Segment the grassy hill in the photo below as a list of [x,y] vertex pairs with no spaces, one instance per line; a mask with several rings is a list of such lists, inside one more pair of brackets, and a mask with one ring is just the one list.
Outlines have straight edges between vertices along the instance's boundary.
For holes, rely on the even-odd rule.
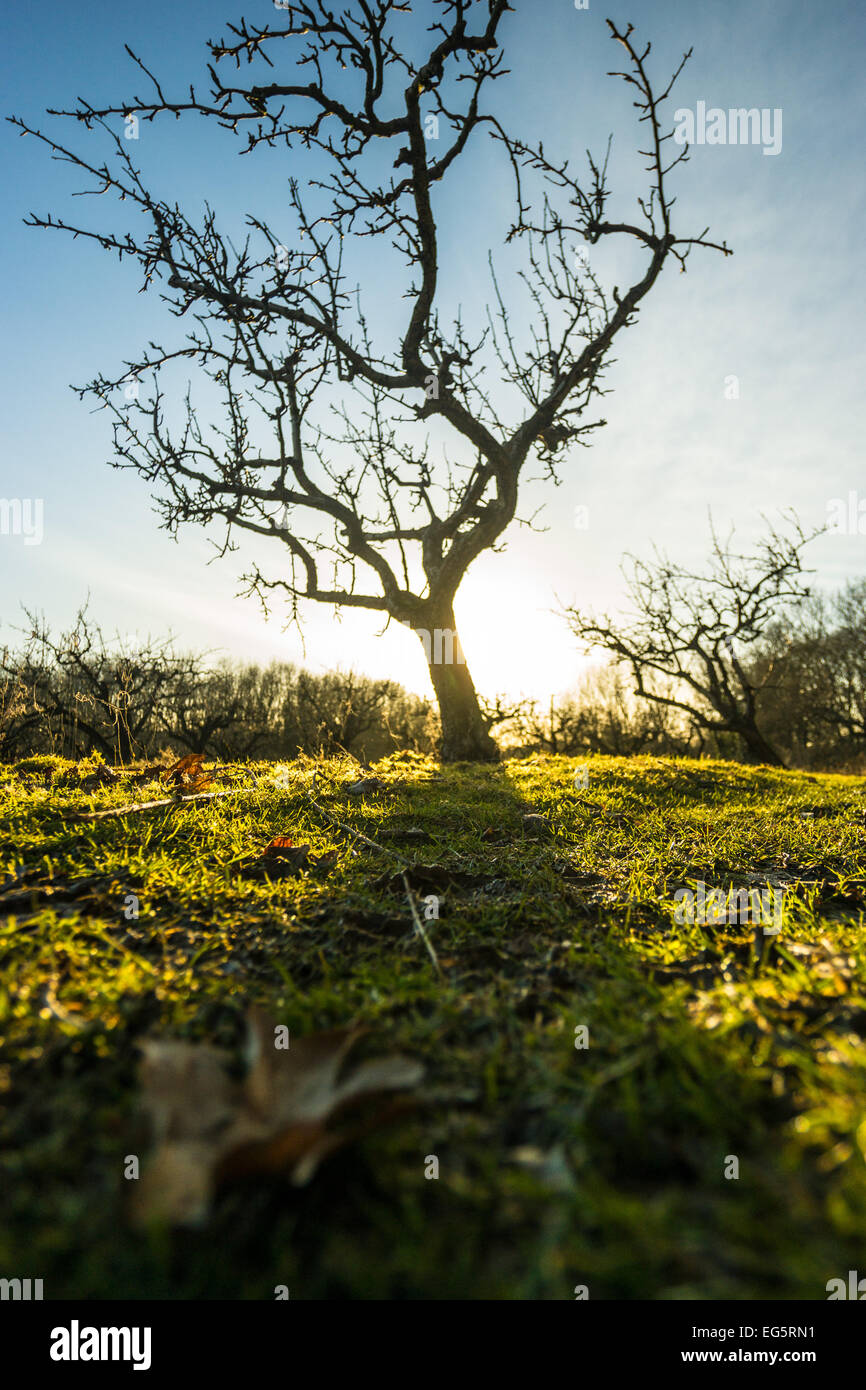
[[[579,1284],[594,1298],[826,1299],[826,1282],[861,1264],[866,1217],[866,816],[865,779],[798,774],[709,762],[591,758],[585,787],[574,759],[546,757],[450,768],[404,753],[362,773],[349,760],[217,768],[214,787],[228,796],[85,821],[80,814],[169,796],[153,769],[113,777],[95,764],[40,758],[0,769],[0,1006],[2,1133],[0,1276],[43,1277],[46,1297],[272,1298],[279,1284],[294,1298],[572,1298]],[[289,1028],[291,1037],[362,1020],[370,1054],[400,1052],[425,1064],[413,1110],[332,1156],[306,1188],[273,1176],[249,1176],[221,1190],[208,1221],[196,1229],[130,1226],[126,1157],[147,1156],[150,1140],[138,1106],[138,1044],[147,1036],[181,1038],[225,1047],[239,1069],[246,1009],[258,1003]],[[678,922],[678,890],[764,888],[784,896],[777,935],[750,920]],[[307,847],[288,860],[262,855],[277,835]],[[428,943],[414,927],[403,874],[411,886]],[[439,1179],[425,1177],[431,1155],[439,1159]]]

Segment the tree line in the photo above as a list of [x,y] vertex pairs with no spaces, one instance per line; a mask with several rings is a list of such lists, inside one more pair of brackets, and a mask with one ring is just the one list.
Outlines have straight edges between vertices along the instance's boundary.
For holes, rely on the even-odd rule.
[[[590,668],[574,691],[548,700],[480,699],[485,728],[505,753],[547,752],[568,755],[715,757],[817,769],[861,770],[866,766],[866,580],[853,581],[829,596],[804,590],[786,611],[768,606],[750,635],[742,628],[736,639],[717,633],[708,618],[719,614],[711,583],[689,589],[691,628],[675,627],[669,613],[651,641],[646,616],[661,581],[671,582],[670,566],[644,572],[637,594],[644,616],[618,625],[569,612],[570,626],[587,641],[605,631],[610,661]],[[436,754],[442,743],[436,705],[391,681],[342,670],[316,674],[285,662],[257,665],[177,650],[171,639],[143,641],[135,646],[111,639],[82,610],[70,630],[54,636],[44,620],[30,615],[18,646],[0,649],[0,759],[8,762],[47,752],[77,759],[95,753],[117,765],[155,756],[161,751],[200,752],[219,760],[270,759],[347,752],[364,763],[403,749]]]
[[431,749],[437,735],[430,702],[408,693],[397,682],[340,671],[317,674],[278,660],[267,665],[214,659],[207,653],[179,652],[171,639],[147,640],[133,645],[110,637],[81,610],[72,628],[55,636],[43,619],[28,614],[29,625],[19,646],[0,650],[0,756],[5,762],[47,752],[75,759],[97,753],[108,762],[124,765],[169,749],[177,753],[202,752],[218,760],[293,758],[300,753],[333,755],[343,751],[370,760],[400,748]]

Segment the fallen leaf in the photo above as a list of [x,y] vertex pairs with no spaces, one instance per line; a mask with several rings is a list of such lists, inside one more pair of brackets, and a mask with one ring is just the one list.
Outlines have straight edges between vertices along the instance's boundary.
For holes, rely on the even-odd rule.
[[272,855],[277,857],[281,857],[281,852],[288,849],[295,848],[293,838],[286,836],[282,836],[273,838],[266,847],[264,851],[265,855]]
[[320,866],[330,868],[335,861],[329,854],[318,857],[311,855],[309,844],[295,845],[290,836],[280,836],[272,839],[261,854],[242,862],[237,868],[244,877],[261,880],[265,878],[283,878],[294,875],[306,868]]
[[162,773],[162,780],[173,784],[176,791],[183,794],[198,793],[213,784],[213,777],[205,773],[203,767],[205,754],[200,753],[186,755]]
[[205,754],[190,754],[182,757],[161,774],[164,781],[177,783],[201,774]]
[[[139,1075],[157,1144],[187,1138],[193,1126],[196,1139],[210,1142],[232,1119],[237,1105],[237,1088],[231,1081],[225,1068],[229,1059],[226,1053],[208,1046],[170,1040],[146,1039],[141,1045],[143,1056]],[[194,1095],[196,1099],[196,1113],[194,1119],[185,1114],[179,1104],[179,1098]]]
[[413,1089],[424,1075],[420,1063],[400,1056],[376,1057],[349,1068],[348,1056],[366,1030],[356,1027],[335,1029],[290,1040],[288,1048],[277,1047],[278,1028],[265,1012],[253,1010],[248,1017],[247,1072],[243,1082],[235,1082],[227,1075],[225,1054],[207,1046],[167,1040],[146,1040],[140,1074],[143,1103],[153,1124],[157,1148],[134,1193],[131,1216],[137,1226],[159,1219],[174,1224],[198,1224],[206,1219],[215,1193],[225,1183],[252,1173],[283,1173],[298,1187],[309,1182],[324,1157],[400,1113],[410,1103],[392,1093]]

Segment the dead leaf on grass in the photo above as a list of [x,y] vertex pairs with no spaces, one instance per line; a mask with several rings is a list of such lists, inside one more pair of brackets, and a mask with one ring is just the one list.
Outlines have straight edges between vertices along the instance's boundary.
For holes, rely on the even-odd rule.
[[291,837],[287,836],[277,836],[271,840],[264,850],[264,854],[276,857],[283,857],[285,851],[294,848],[298,848]]
[[331,851],[319,856],[313,855],[309,844],[296,845],[290,836],[279,836],[272,839],[260,855],[244,861],[239,865],[239,871],[244,877],[256,879],[290,877],[308,868],[322,868],[328,871],[335,866],[340,856],[339,851]]
[[292,839],[286,836],[280,836],[273,839],[265,848],[263,852],[263,858],[295,872],[307,866],[309,862],[316,863],[315,857],[311,858],[309,844],[295,845]]
[[79,789],[87,791],[107,785],[112,785],[121,779],[121,773],[116,770],[105,765],[101,765],[80,780]]
[[396,1116],[409,1102],[393,1093],[411,1090],[424,1076],[420,1063],[401,1056],[374,1058],[347,1069],[348,1055],[366,1030],[358,1027],[340,1028],[290,1040],[287,1048],[277,1047],[278,1027],[264,1012],[254,1009],[248,1017],[247,1072],[243,1082],[235,1083],[225,1070],[226,1055],[208,1046],[165,1040],[145,1040],[140,1074],[144,1105],[152,1119],[158,1147],[135,1192],[131,1215],[136,1226],[159,1220],[181,1225],[200,1224],[207,1216],[215,1193],[224,1183],[252,1174],[283,1173],[298,1187],[309,1182],[324,1157]]
[[187,754],[162,773],[162,780],[173,785],[176,791],[183,795],[201,792],[213,784],[213,777],[204,771],[203,766],[205,754]]

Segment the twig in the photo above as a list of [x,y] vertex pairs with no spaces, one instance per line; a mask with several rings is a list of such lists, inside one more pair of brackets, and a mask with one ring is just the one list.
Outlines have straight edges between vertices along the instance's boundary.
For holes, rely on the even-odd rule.
[[[323,817],[342,830],[376,850],[395,859],[401,865],[401,874],[416,933],[422,941],[438,974],[442,977],[442,971],[435,951],[422,923],[407,875],[407,870],[412,868],[410,861],[396,851],[378,843],[362,833],[345,824],[322,806],[311,794],[309,800]],[[317,773],[313,773],[313,787],[317,790]]]
[[406,872],[401,873],[406,895],[414,921],[416,931],[423,942],[437,973],[441,978],[442,973],[437,956],[426,932],[419,914]]
[[166,806],[178,806],[193,802],[209,800],[233,795],[245,790],[250,790],[254,788],[233,788],[221,791],[197,793],[189,796],[171,797],[140,803],[129,804],[118,808],[101,811],[73,813],[74,818],[88,821],[119,817],[126,814]]
[[[366,844],[372,848],[391,857],[400,863],[401,868],[412,868],[411,862],[398,852],[380,844],[362,833],[345,824],[319,803],[311,794],[309,800],[320,814],[343,831]],[[313,773],[313,788],[317,790],[317,773]]]

